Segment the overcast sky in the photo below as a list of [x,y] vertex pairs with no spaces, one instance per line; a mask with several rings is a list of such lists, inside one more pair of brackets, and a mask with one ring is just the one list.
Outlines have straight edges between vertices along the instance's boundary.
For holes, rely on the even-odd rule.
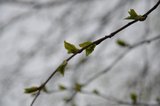
[[[128,15],[128,10],[132,8],[136,10],[138,14],[143,14],[153,6],[156,4],[157,0],[80,0],[0,0],[0,79],[0,106],[29,106],[33,98],[32,96],[24,93],[24,88],[32,86],[37,86],[43,83],[62,61],[70,56],[65,49],[63,44],[65,40],[74,44],[78,47],[78,44],[87,41],[93,41],[104,36],[109,34],[129,22],[129,20],[124,20]],[[106,40],[95,48],[94,52],[86,58],[85,53],[78,55],[69,62],[64,77],[58,73],[57,73],[47,85],[47,87],[50,92],[49,94],[42,93],[35,103],[35,106],[71,106],[74,104],[77,106],[112,106],[112,104],[116,103],[116,99],[128,102],[130,102],[129,96],[131,92],[136,92],[140,101],[147,103],[156,103],[155,98],[160,97],[159,93],[160,91],[160,77],[159,79],[160,71],[160,36],[160,23],[160,9],[159,7],[143,22],[138,22],[119,33],[111,39]],[[76,83],[86,84],[83,88],[83,92],[74,94],[74,90],[59,91],[58,87],[59,85],[63,85],[70,89],[74,87]],[[117,39],[122,39],[131,45],[136,45],[132,48],[124,48],[116,44]],[[95,95],[91,92],[95,89],[105,96],[105,99]],[[150,43],[144,43],[137,45],[140,42],[154,38],[154,36],[158,38]],[[64,99],[72,97],[73,94],[74,96],[70,102],[65,103]]]

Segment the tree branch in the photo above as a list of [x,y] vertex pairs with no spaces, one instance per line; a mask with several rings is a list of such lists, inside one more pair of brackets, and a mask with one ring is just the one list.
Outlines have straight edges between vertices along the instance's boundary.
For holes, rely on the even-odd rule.
[[[106,35],[103,37],[99,39],[92,42],[92,43],[85,47],[81,49],[77,52],[66,59],[67,63],[68,62],[74,57],[78,54],[79,54],[83,51],[89,47],[93,45],[98,45],[102,42],[109,38],[111,38],[115,36],[115,35],[128,27],[137,22],[141,20],[135,20],[133,21],[132,21],[125,25],[115,31],[108,35]],[[33,106],[34,103],[39,96],[41,91],[42,91],[42,90],[54,75],[58,72],[58,67],[47,79],[39,88],[38,92],[37,92],[35,97],[32,102],[30,106]],[[158,0],[158,2],[148,11],[142,16],[146,18],[144,19],[146,19],[148,15],[156,9],[160,3],[160,0]]]
[[[148,44],[153,42],[157,40],[160,40],[160,35],[157,36],[146,40],[145,40],[137,43],[133,45],[128,47],[127,51],[124,51],[126,52],[121,55],[116,59],[114,61],[111,65],[103,70],[97,74],[95,75],[83,84],[82,83],[84,89],[84,87],[85,87],[96,79],[100,77],[100,76],[105,74],[105,73],[109,71],[120,62],[127,53],[130,53],[128,52],[144,44]],[[75,94],[71,96],[69,100],[71,101],[73,98],[74,97],[75,97],[78,92],[75,92],[77,93],[73,93]],[[104,98],[107,98],[101,94],[100,96]],[[85,93],[83,90],[82,93]]]

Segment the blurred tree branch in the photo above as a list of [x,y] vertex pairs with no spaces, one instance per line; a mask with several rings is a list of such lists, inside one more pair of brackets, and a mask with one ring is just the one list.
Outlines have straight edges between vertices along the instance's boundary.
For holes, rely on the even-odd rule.
[[[152,8],[143,15],[141,15],[145,18],[142,20],[134,20],[123,26],[115,31],[108,35],[106,35],[103,37],[99,39],[94,41],[90,44],[86,46],[81,49],[80,49],[75,53],[66,59],[67,63],[68,62],[74,57],[78,54],[79,54],[86,49],[92,46],[93,45],[98,45],[107,39],[110,38],[114,37],[116,34],[125,29],[131,25],[139,21],[145,21],[145,20],[149,14],[157,8],[160,3],[160,0],[152,7]],[[38,91],[36,94],[36,95],[31,104],[31,106],[33,106],[33,105],[35,101],[38,97],[43,89],[53,76],[60,70],[58,70],[59,66],[47,79],[43,84],[39,86]],[[131,47],[133,48],[140,45],[144,43],[147,43],[151,41],[144,41],[134,46]],[[73,97],[77,94],[74,93],[74,95],[70,97],[73,98],[75,98]],[[155,39],[152,39],[153,42]]]
[[[160,40],[160,35],[157,36],[143,41],[142,41],[129,46],[130,47],[126,47],[129,48],[124,52],[126,53],[124,53],[114,60],[110,66],[105,69],[101,71],[97,74],[95,75],[83,84],[82,83],[83,87],[83,88],[90,84],[91,83],[95,80],[97,79],[106,73],[113,69],[113,67],[114,67],[128,54],[131,50],[136,49],[136,48],[145,44],[149,44],[158,40]],[[73,90],[68,90],[74,92],[73,94],[69,99],[69,101],[67,101],[67,103],[71,101],[72,101],[74,97],[75,97],[77,93],[81,93],[81,92],[77,92]],[[143,103],[142,105],[142,103],[138,103],[137,106],[141,105],[144,106],[152,106],[152,105],[147,104]],[[91,93],[82,90],[82,94],[83,93],[86,94],[84,93],[89,94],[87,93],[91,94],[95,94],[92,92],[89,92]],[[120,102],[125,104],[128,105],[133,105],[130,103],[126,104],[128,103],[126,102]],[[102,95],[97,94],[99,95],[96,94],[98,96],[100,96],[106,99],[106,97],[101,94]],[[157,105],[158,104],[154,105],[153,106],[157,106]]]
[[64,0],[60,0],[50,1],[44,2],[32,1],[28,1],[14,0],[1,0],[0,3],[0,5],[5,4],[10,4],[15,5],[26,6],[31,7],[35,9],[46,8],[51,8],[57,6],[62,5],[66,3],[79,3],[92,2],[97,0],[66,0],[68,1]]

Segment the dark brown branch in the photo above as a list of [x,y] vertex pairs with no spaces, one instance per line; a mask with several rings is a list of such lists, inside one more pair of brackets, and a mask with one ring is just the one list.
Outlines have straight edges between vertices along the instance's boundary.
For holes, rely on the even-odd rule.
[[[69,62],[70,60],[78,54],[79,54],[87,48],[91,46],[96,44],[97,45],[98,45],[102,42],[109,38],[111,38],[121,31],[125,29],[131,25],[139,21],[140,20],[136,20],[132,21],[125,25],[115,31],[108,35],[106,35],[103,37],[97,40],[93,41],[94,42],[89,45],[81,49],[76,53],[72,55],[68,58],[65,60]],[[30,106],[33,106],[34,103],[40,94],[41,91],[46,85],[54,75],[58,72],[58,67],[47,79],[39,88],[39,91],[37,93]],[[160,0],[158,0],[158,2],[148,11],[143,15],[146,19],[147,17],[151,12],[157,8],[160,3]]]

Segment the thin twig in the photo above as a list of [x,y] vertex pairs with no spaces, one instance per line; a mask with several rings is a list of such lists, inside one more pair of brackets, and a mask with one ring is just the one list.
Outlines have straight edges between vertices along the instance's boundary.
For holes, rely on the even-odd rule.
[[151,43],[152,42],[160,39],[160,35],[157,36],[146,40],[145,40],[132,45],[130,45],[128,46],[128,50],[123,54],[118,57],[110,66],[106,68],[102,71],[99,73],[95,75],[85,83],[84,82],[83,86],[86,86],[92,82],[94,81],[92,80],[94,80],[102,75],[103,75],[107,72],[113,68],[113,66],[114,66],[118,63],[119,63],[120,60],[131,50],[135,48],[140,46],[141,45],[148,43]]
[[31,103],[31,105],[29,106],[33,106],[34,103],[37,99],[40,94],[41,90],[39,90]]
[[[83,87],[85,87],[96,79],[100,77],[102,75],[103,75],[110,70],[115,66],[117,65],[115,64],[118,64],[127,53],[131,50],[133,50],[133,49],[138,47],[144,44],[147,44],[153,42],[157,40],[160,40],[160,35],[157,36],[146,40],[145,40],[137,43],[133,45],[130,45],[127,50],[126,52],[125,50],[125,53],[121,55],[115,60],[114,61],[111,65],[103,70],[99,73],[95,75],[83,84],[82,83]],[[100,95],[104,98],[105,98],[107,97]],[[84,93],[84,92],[85,91],[81,92]],[[74,96],[76,96],[75,93]],[[71,96],[72,97],[73,100],[73,96]],[[70,101],[71,99],[72,98],[69,99]],[[78,93],[77,91],[76,94]]]
[[[123,26],[115,31],[108,35],[106,35],[103,37],[99,39],[92,42],[92,43],[85,47],[81,49],[76,53],[72,55],[68,58],[65,60],[68,62],[74,57],[78,54],[79,54],[86,49],[91,46],[96,44],[97,45],[98,45],[102,42],[109,38],[111,38],[121,31],[125,29],[131,25],[139,21],[137,20],[133,20],[135,21],[132,21]],[[33,106],[34,103],[39,96],[41,91],[46,85],[54,75],[58,72],[58,67],[47,79],[39,88],[39,89],[36,95],[31,103],[31,105],[29,106]],[[147,17],[151,12],[157,8],[160,3],[160,0],[158,0],[158,2],[148,11],[143,15],[146,19]]]
[[97,94],[93,92],[83,91],[79,93],[84,94],[85,94],[99,97],[107,101],[114,103],[116,105],[120,105],[133,106],[160,106],[160,104],[158,103],[152,103],[138,102],[135,104],[134,104],[131,102],[121,100],[114,97],[107,96],[100,93],[97,93]]

